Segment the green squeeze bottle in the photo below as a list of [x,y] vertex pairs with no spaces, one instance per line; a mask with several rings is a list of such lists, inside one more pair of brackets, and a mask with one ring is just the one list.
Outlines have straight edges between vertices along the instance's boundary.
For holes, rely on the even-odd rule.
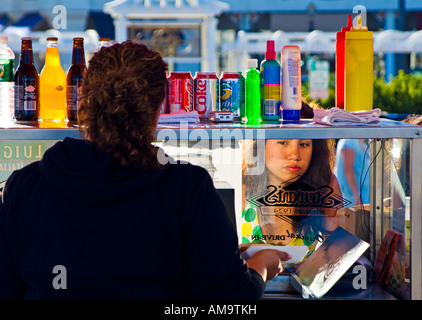
[[258,124],[261,120],[261,104],[260,73],[257,69],[258,63],[258,59],[248,59],[248,69],[246,73],[245,87],[246,101],[246,110],[245,115],[246,117],[245,122],[253,124]]

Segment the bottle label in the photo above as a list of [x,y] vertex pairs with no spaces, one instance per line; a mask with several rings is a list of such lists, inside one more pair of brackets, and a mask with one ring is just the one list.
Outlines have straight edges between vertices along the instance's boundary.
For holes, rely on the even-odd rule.
[[25,80],[23,85],[14,85],[15,93],[15,106],[16,110],[23,111],[35,111],[37,107],[37,101],[36,90],[34,81]]
[[3,82],[12,82],[14,81],[13,76],[13,71],[14,59],[0,59],[0,83]]
[[67,108],[68,110],[77,111],[78,103],[79,105],[80,96],[79,89],[78,85],[68,85],[67,88]]
[[276,66],[268,66],[263,68],[263,91],[262,95],[263,97],[264,115],[269,116],[276,116],[280,114],[281,92],[280,79],[281,81],[280,71],[280,67]]

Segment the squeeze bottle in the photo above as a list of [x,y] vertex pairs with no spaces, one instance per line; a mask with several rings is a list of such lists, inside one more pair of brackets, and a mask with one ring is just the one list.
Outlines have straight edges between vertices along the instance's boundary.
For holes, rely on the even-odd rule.
[[345,57],[345,35],[346,31],[350,31],[352,27],[352,17],[350,14],[348,17],[348,23],[346,27],[342,27],[341,31],[336,33],[336,44],[335,67],[335,105],[337,108],[344,109],[344,81],[345,63],[344,65]]
[[361,17],[359,16],[357,20],[357,26],[353,26],[350,31],[345,32],[345,93],[344,106],[345,110],[352,112],[357,111],[365,111],[373,109],[373,35],[371,31],[368,31],[367,27],[361,25]]
[[261,100],[260,77],[260,72],[256,69],[258,66],[258,59],[248,59],[248,69],[246,73],[245,88],[246,100],[245,98],[246,110],[246,122],[251,123],[259,123],[261,116]]
[[265,55],[265,60],[262,61],[260,67],[261,71],[261,75],[262,117],[263,120],[279,120],[280,116],[281,82],[280,84],[281,76],[281,70],[280,63],[276,59],[275,44],[274,40],[268,40]]
[[282,116],[283,120],[299,121],[300,119],[302,103],[301,78],[301,56],[299,46],[287,45],[282,48],[281,58],[282,62],[282,88],[283,86],[282,95]]

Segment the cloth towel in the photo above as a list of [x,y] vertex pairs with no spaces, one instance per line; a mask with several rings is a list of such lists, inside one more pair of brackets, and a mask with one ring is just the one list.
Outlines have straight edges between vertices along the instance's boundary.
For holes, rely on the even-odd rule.
[[184,110],[180,110],[167,114],[160,114],[158,122],[158,124],[180,123],[181,122],[195,123],[200,121],[199,119],[199,115],[197,111],[192,111],[188,112]]
[[382,111],[378,108],[372,110],[366,111],[361,111],[351,112],[341,109],[335,107],[327,110],[325,109],[314,109],[313,112],[314,114],[313,121],[320,124],[335,126],[375,126],[380,125],[381,121],[379,117]]

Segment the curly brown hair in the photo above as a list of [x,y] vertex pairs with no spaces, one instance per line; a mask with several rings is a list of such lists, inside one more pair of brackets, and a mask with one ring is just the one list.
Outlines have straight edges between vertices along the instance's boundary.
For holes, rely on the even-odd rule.
[[157,159],[157,148],[152,145],[155,135],[157,113],[163,102],[167,83],[166,71],[167,65],[159,53],[148,49],[145,45],[136,43],[129,40],[119,44],[115,44],[109,47],[103,47],[90,59],[87,71],[84,77],[81,102],[78,111],[78,123],[87,140],[95,147],[106,152],[120,165],[125,167],[132,166],[148,169],[159,168],[160,164]]

